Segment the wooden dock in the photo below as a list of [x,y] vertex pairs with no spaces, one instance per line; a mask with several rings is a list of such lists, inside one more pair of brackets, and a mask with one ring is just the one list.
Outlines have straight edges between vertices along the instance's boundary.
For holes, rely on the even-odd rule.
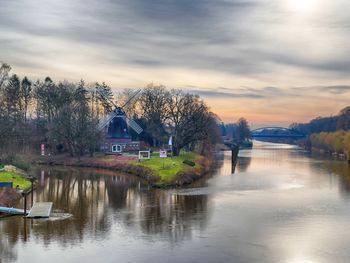
[[35,203],[27,216],[29,218],[46,218],[50,217],[51,212],[53,204],[52,202],[38,202],[36,203]]

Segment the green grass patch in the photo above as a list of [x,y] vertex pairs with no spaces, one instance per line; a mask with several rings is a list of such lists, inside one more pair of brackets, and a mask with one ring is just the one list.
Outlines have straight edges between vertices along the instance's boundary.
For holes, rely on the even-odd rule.
[[6,171],[0,171],[0,182],[12,182],[14,189],[18,184],[21,189],[26,189],[30,187],[31,186],[31,182],[18,173]]
[[163,158],[159,158],[159,154],[152,154],[151,159],[147,160],[141,160],[141,162],[133,161],[133,163],[151,169],[155,175],[160,177],[160,183],[170,183],[175,180],[178,173],[183,171],[191,167],[183,163],[184,160],[188,160],[196,163],[196,167],[199,165],[195,162],[201,158],[201,156],[193,152],[185,152],[180,154],[180,156]]

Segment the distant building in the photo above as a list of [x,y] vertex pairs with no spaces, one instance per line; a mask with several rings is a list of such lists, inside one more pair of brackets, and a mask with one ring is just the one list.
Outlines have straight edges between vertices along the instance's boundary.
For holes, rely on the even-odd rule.
[[141,146],[139,141],[133,141],[129,131],[128,119],[127,118],[124,111],[120,108],[117,108],[112,116],[107,120],[102,127],[103,131],[103,143],[101,147],[104,152],[111,154],[117,154],[125,152],[139,151]]

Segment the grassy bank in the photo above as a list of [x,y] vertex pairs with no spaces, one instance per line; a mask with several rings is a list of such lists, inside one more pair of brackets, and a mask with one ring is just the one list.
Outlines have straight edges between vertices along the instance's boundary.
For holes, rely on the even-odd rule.
[[[135,175],[145,179],[151,186],[178,186],[190,183],[199,178],[209,171],[211,164],[211,160],[194,152],[189,152],[185,153],[181,153],[180,156],[174,157],[160,158],[158,154],[152,154],[152,159],[138,161],[138,156],[125,155],[125,156],[99,154],[93,157],[85,157],[78,159],[66,155],[50,156],[31,158],[33,164],[84,167],[108,169]],[[194,167],[182,162],[185,160],[195,163]]]
[[0,182],[12,182],[14,189],[18,184],[21,189],[26,189],[30,187],[31,186],[31,182],[22,176],[22,175],[12,171],[0,171]]
[[[200,155],[193,152],[187,152],[180,155],[181,156],[162,158],[153,155],[151,159],[147,160],[135,161],[131,162],[134,164],[145,168],[150,169],[155,176],[159,177],[157,184],[170,184],[175,182],[179,179],[179,175],[186,173],[192,173],[196,174],[199,171],[203,169],[203,161],[204,157]],[[196,163],[193,167],[183,163],[185,160],[190,161]]]

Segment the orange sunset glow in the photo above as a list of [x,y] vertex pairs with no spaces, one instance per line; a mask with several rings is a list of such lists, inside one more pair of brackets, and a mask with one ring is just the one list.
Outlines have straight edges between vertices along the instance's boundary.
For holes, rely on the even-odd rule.
[[27,12],[22,14],[13,0],[2,2],[0,12],[0,34],[1,61],[10,64],[15,73],[36,80],[49,76],[56,81],[68,80],[76,82],[83,78],[87,83],[105,82],[117,92],[125,88],[139,88],[151,83],[163,84],[169,88],[179,88],[198,94],[205,99],[212,110],[220,116],[223,121],[232,122],[244,115],[254,127],[267,124],[288,125],[292,122],[304,122],[316,117],[334,115],[347,105],[350,95],[349,61],[346,55],[349,51],[349,18],[349,5],[343,5],[343,0],[331,1],[319,0],[229,1],[209,2],[199,5],[183,2],[177,4],[153,2],[146,4],[139,0],[134,3],[114,2],[102,3],[92,0],[86,5],[84,1],[66,1],[52,2],[40,1],[17,1]]

